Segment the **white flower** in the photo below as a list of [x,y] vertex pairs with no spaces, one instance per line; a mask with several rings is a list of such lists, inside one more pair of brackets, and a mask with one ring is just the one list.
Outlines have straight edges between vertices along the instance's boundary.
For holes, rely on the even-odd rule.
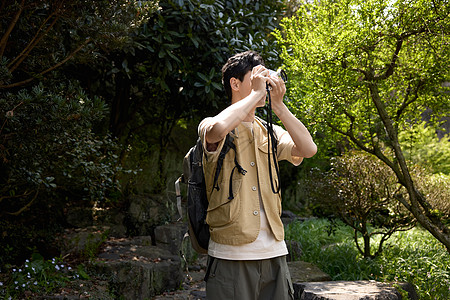
[[27,258],[25,262],[27,262],[28,264],[29,260]]
[[25,284],[22,284],[22,287],[25,287]]
[[20,270],[19,268],[19,272],[22,272],[21,268]]
[[3,286],[3,282],[0,282],[0,286]]
[[17,269],[13,268],[13,272],[16,272],[16,270]]
[[71,270],[73,269],[70,267],[68,267],[69,272]]
[[55,265],[55,269],[57,270],[61,270],[60,269],[58,265]]
[[37,285],[38,284],[36,280],[34,283],[34,285]]
[[18,282],[19,281],[14,281],[15,286]]

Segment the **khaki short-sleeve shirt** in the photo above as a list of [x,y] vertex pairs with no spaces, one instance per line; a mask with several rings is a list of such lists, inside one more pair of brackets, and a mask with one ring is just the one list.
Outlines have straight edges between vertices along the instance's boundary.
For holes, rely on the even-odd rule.
[[[241,124],[231,133],[236,147],[236,154],[232,149],[226,154],[218,180],[219,189],[212,188],[218,157],[224,143],[223,139],[214,151],[207,151],[205,135],[210,125],[211,118],[206,118],[199,124],[199,135],[202,140],[205,154],[203,158],[203,165],[209,204],[206,220],[210,227],[211,239],[218,243],[230,245],[241,245],[255,241],[259,233],[260,227],[260,209],[259,192],[268,221],[276,240],[284,240],[284,229],[280,218],[282,210],[280,193],[273,193],[270,181],[268,159],[268,136],[266,128],[259,119],[255,119],[252,131]],[[294,144],[288,132],[278,126],[274,125],[274,131],[277,137],[277,160],[287,160],[296,165],[300,164],[302,157],[292,157],[292,148]],[[236,171],[232,172],[235,165],[235,154],[240,165],[248,172],[244,175]],[[279,185],[274,163],[271,164],[273,179],[275,186]],[[229,200],[229,185],[232,180],[232,189],[233,199]]]

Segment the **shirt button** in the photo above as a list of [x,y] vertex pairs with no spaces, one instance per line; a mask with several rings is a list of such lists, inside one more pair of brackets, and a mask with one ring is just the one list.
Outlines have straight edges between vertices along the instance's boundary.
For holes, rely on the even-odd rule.
[[254,185],[252,188],[253,191],[256,191],[257,189],[256,185],[255,187]]
[[252,167],[255,166],[255,162],[251,162],[250,164]]
[[256,216],[260,213],[259,212],[255,210],[253,213],[255,217]]

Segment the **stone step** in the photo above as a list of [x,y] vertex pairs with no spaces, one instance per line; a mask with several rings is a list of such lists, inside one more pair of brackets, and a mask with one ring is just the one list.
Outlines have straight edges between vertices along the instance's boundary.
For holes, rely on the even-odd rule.
[[113,290],[116,295],[122,299],[134,299],[138,300],[149,299],[166,291],[178,289],[183,281],[183,275],[180,258],[169,251],[152,245],[150,237],[136,237],[132,238],[122,238],[110,239],[106,241],[98,257],[93,264],[93,271],[101,276],[109,282],[110,290]]
[[288,265],[292,280],[292,282],[298,283],[301,282],[312,282],[327,281],[331,281],[331,277],[327,274],[320,270],[318,267],[311,263],[300,261],[292,261],[287,263]]
[[[400,291],[391,284],[372,281],[326,281],[324,282],[308,282],[294,283],[295,295],[294,293],[295,299],[306,300],[399,300],[403,299]],[[408,299],[414,300],[418,299],[417,293],[412,285],[408,283],[398,283],[398,286],[408,293]]]

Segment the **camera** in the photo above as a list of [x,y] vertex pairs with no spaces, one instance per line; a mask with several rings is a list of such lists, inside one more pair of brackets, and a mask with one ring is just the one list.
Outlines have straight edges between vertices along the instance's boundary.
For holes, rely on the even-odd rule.
[[279,68],[278,67],[277,71],[276,71],[269,69],[268,68],[269,72],[269,75],[277,76],[279,77],[286,83],[288,79],[287,76],[286,72],[283,69]]

